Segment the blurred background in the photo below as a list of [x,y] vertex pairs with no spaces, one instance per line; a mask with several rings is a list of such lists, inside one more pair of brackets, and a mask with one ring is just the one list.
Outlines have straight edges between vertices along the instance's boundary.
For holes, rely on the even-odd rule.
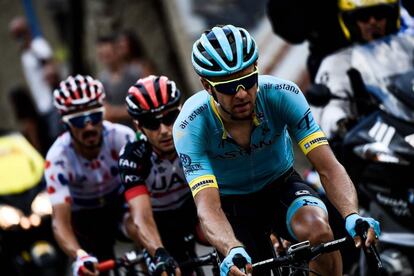
[[[197,76],[192,69],[190,56],[192,43],[198,38],[201,32],[217,24],[232,24],[244,27],[252,33],[259,45],[260,53],[259,62],[261,73],[274,75],[295,81],[304,89],[309,81],[305,69],[305,60],[308,53],[307,45],[290,46],[274,34],[265,13],[266,0],[249,1],[245,0],[214,0],[210,1],[192,0],[92,0],[87,1],[77,0],[26,0],[14,1],[0,0],[1,23],[0,36],[1,65],[0,74],[0,123],[3,128],[19,129],[26,127],[20,118],[25,116],[19,113],[10,95],[17,90],[26,90],[30,93],[29,75],[25,77],[22,61],[23,52],[20,39],[10,28],[11,21],[17,16],[24,16],[31,28],[36,30],[36,35],[42,36],[51,48],[53,61],[55,65],[54,72],[49,72],[49,84],[53,85],[70,74],[79,73],[86,73],[96,77],[101,76],[117,62],[136,62],[138,66],[137,76],[150,73],[164,74],[173,79],[187,96],[201,89]],[[131,44],[129,56],[121,56],[118,39],[122,34],[134,36],[135,42]],[[114,49],[105,48],[105,42],[114,43]],[[48,101],[47,96],[43,99],[35,98],[34,102]]]
[[[265,13],[267,0],[209,0],[87,0],[0,0],[0,49],[1,57],[0,80],[0,132],[4,130],[19,131],[44,157],[51,144],[63,129],[59,117],[52,104],[52,91],[67,75],[88,74],[101,80],[107,93],[106,115],[108,120],[128,124],[124,100],[128,89],[138,78],[151,74],[165,75],[174,80],[186,97],[202,89],[201,85],[191,66],[191,46],[202,32],[218,24],[231,24],[245,28],[252,34],[259,46],[259,68],[262,74],[269,74],[296,82],[304,91],[310,82],[306,69],[308,44],[290,45],[274,34]],[[18,232],[9,231],[15,238],[8,238],[8,246],[16,252],[17,262],[28,262],[20,252],[26,252],[24,248],[16,248],[16,244],[31,244],[32,241],[23,241],[21,237],[36,236],[27,231],[38,231],[32,222],[27,222],[27,228],[20,227]],[[47,206],[45,193],[37,190],[33,195],[25,193],[30,199],[22,199],[29,203],[41,196],[39,206]],[[300,153],[296,165],[300,172],[309,165]],[[17,200],[6,191],[2,196],[10,206],[15,206]],[[44,214],[51,214],[49,208],[40,216],[38,224],[51,225]],[[3,215],[14,216],[17,211],[3,208],[0,212],[0,223]],[[37,244],[31,250],[53,250],[42,243]],[[124,252],[130,245],[122,245],[118,247],[119,252]],[[37,217],[31,214],[33,208],[24,213],[27,218]],[[208,252],[208,248],[199,247],[200,252]],[[50,229],[46,229],[45,235],[51,237]],[[0,242],[5,240],[6,235],[2,232]],[[10,163],[0,168],[8,170]],[[13,255],[5,251],[1,254]]]

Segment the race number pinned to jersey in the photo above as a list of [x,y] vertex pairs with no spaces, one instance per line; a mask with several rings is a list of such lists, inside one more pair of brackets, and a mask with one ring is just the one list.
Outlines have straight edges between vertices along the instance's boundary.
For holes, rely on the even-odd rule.
[[299,145],[304,154],[306,155],[311,151],[316,148],[322,145],[327,145],[328,143],[327,139],[322,131],[318,131],[314,133],[301,140],[299,143]]

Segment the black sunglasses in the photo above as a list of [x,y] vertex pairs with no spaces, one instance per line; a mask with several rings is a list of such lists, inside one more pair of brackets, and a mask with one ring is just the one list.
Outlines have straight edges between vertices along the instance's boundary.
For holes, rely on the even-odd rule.
[[377,20],[381,20],[388,17],[392,14],[392,10],[390,7],[386,6],[378,6],[374,7],[371,7],[357,10],[353,11],[351,15],[353,19],[354,19],[358,21],[365,22],[365,23],[369,21],[371,17],[375,18]]
[[147,115],[139,120],[139,124],[143,127],[150,130],[158,130],[160,127],[161,123],[165,125],[166,126],[171,126],[175,121],[180,111],[177,109],[165,113],[157,116],[153,115]]
[[239,78],[223,81],[214,82],[210,80],[206,79],[205,80],[220,93],[229,95],[233,95],[237,94],[238,90],[241,88],[247,90],[251,88],[258,83],[258,68],[257,70],[256,66],[254,71],[246,75]]

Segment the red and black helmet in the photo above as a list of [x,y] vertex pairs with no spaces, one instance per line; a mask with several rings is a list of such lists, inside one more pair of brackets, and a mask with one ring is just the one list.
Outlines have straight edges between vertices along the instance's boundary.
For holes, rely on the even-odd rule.
[[158,76],[150,75],[150,76],[140,79],[132,86],[129,89],[126,99],[129,114],[134,118],[139,119],[141,116],[159,113],[172,107],[179,105],[181,97],[181,92],[177,89],[174,81],[170,80],[165,76]]

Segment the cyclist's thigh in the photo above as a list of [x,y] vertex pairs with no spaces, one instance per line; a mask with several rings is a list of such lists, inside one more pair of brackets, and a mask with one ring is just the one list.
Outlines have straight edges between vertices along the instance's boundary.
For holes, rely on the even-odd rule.
[[278,193],[279,201],[279,209],[276,218],[276,232],[282,237],[291,241],[297,241],[290,226],[291,219],[298,209],[304,206],[313,206],[321,208],[326,211],[326,206],[315,191],[311,187],[305,183],[296,172],[289,177],[280,185]]
[[110,204],[112,205],[105,206],[101,208],[81,210],[82,211],[73,212],[72,217],[72,225],[75,233],[82,247],[90,253],[98,257],[98,259],[103,260],[114,257],[113,249],[118,232],[120,221],[120,216],[121,209],[118,204]]
[[[191,197],[184,205],[176,209],[167,211],[154,211],[154,217],[159,231],[165,247],[174,258],[178,261],[183,261],[188,259],[188,251],[194,252],[195,248],[194,236],[197,219],[195,206]],[[192,238],[189,241],[188,238]]]

